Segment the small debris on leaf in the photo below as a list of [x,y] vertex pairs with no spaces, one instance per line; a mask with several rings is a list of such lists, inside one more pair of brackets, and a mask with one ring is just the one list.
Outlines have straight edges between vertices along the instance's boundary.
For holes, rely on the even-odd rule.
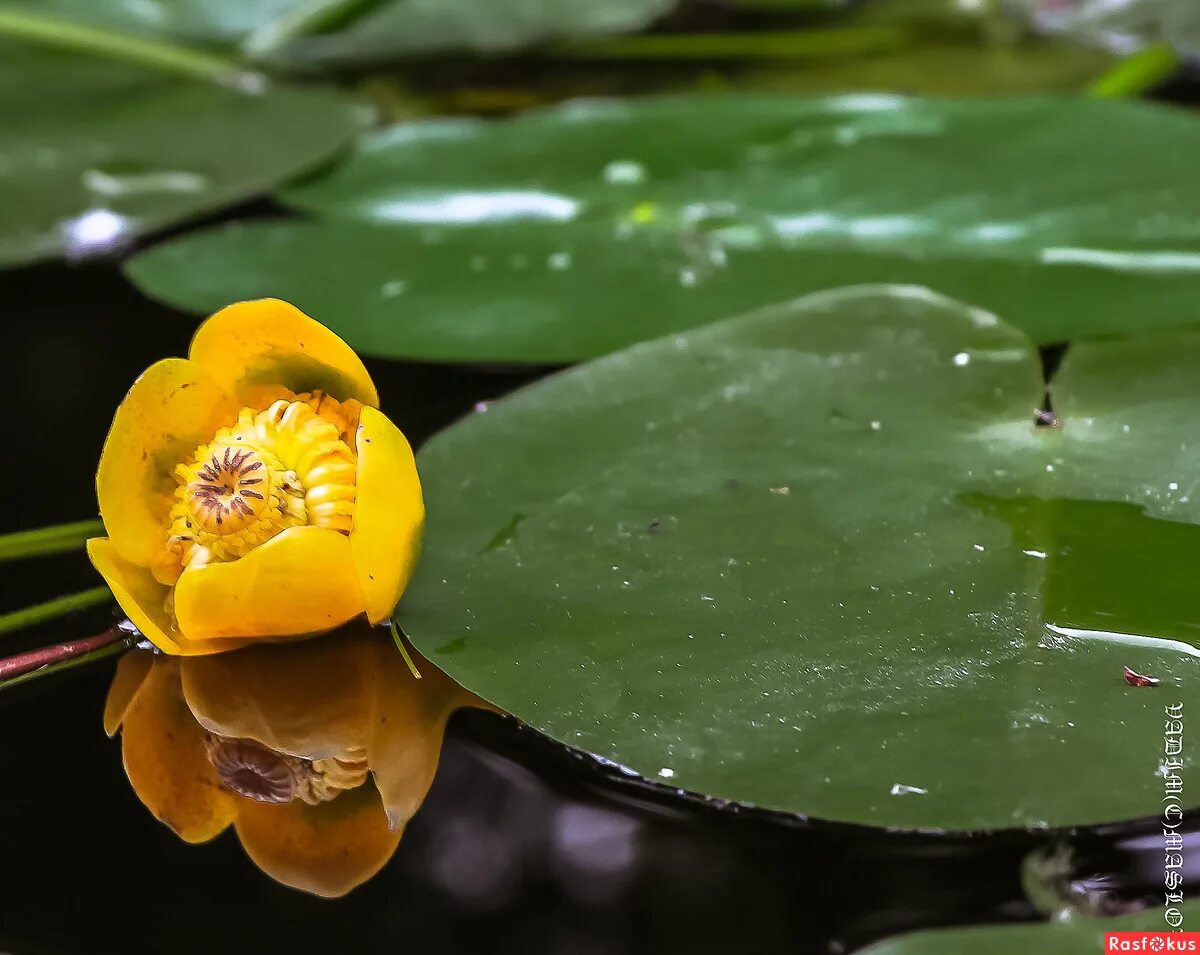
[[929,793],[926,788],[908,785],[900,783],[896,783],[891,788],[889,794],[893,796],[908,795],[923,795]]
[[1130,686],[1141,687],[1149,687],[1159,685],[1160,679],[1137,673],[1126,665],[1123,669],[1123,675],[1125,680]]
[[777,495],[785,496],[790,494],[790,486],[782,486],[778,487],[770,487],[770,493]]

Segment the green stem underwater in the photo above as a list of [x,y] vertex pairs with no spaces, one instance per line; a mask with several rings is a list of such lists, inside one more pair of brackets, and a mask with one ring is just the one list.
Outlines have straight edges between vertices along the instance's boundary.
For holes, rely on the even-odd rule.
[[105,528],[100,520],[91,519],[0,535],[0,562],[21,558],[49,555],[78,549],[90,537],[102,535]]
[[108,587],[100,586],[95,588],[64,596],[18,610],[0,615],[0,634],[6,633],[32,626],[72,612],[110,601],[112,597]]
[[247,70],[236,62],[224,57],[157,39],[144,38],[60,18],[34,14],[21,10],[0,6],[0,36],[6,36],[50,48],[94,55],[144,66],[166,72],[249,91],[262,85],[262,77]]

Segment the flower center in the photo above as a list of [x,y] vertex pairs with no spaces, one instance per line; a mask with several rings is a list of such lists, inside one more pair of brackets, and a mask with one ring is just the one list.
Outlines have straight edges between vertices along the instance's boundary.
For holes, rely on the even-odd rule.
[[234,534],[261,518],[268,509],[267,501],[272,485],[279,476],[282,469],[277,459],[262,450],[228,445],[212,453],[207,462],[198,468],[196,480],[187,485],[186,496],[191,516],[200,530],[213,534]]
[[205,736],[206,751],[211,764],[224,785],[242,796],[264,803],[281,804],[298,799],[311,806],[332,800],[342,792],[364,784],[369,770],[365,758],[344,760],[335,758],[311,760],[280,753],[253,740],[223,737],[208,732]]
[[211,442],[198,448],[191,463],[176,468],[178,487],[167,540],[167,553],[156,573],[165,583],[173,583],[186,565],[237,559],[289,527],[311,524],[348,533],[353,527],[357,458],[347,441],[350,424],[357,416],[357,406],[317,394],[278,399],[263,411],[243,407],[234,426],[220,430]]

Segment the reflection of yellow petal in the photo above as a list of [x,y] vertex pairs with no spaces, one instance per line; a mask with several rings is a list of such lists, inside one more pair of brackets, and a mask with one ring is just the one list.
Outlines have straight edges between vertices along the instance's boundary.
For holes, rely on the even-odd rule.
[[176,585],[174,606],[180,630],[190,641],[231,637],[286,637],[308,635],[332,629],[363,612],[364,600],[355,572],[349,538],[335,530],[312,526],[289,528],[236,560],[186,568]]
[[331,801],[314,806],[297,801],[281,805],[274,805],[243,801],[235,825],[244,849],[257,866],[273,878],[289,886],[325,897],[340,897],[364,882],[380,870],[392,856],[400,840],[401,830],[390,831],[375,787],[369,783],[343,793]]
[[416,813],[428,792],[439,762],[446,723],[454,709],[473,703],[475,698],[431,664],[418,658],[417,665],[423,679],[417,680],[412,676],[398,651],[390,641],[378,641],[375,646],[380,676],[380,687],[368,759],[391,825],[401,828]]
[[137,795],[151,812],[187,842],[198,843],[210,840],[226,828],[235,816],[237,798],[222,787],[207,757],[202,730],[183,701],[179,683],[178,661],[160,657],[155,660],[141,687],[127,709],[121,733],[123,758],[126,772]]
[[260,644],[232,653],[181,661],[184,696],[197,719],[211,731],[221,736],[253,739],[277,751],[312,759],[362,754],[366,749],[375,689],[373,637],[364,625],[350,627],[315,640],[270,645]]
[[234,423],[237,411],[224,391],[202,368],[184,359],[165,359],[153,365],[137,380],[117,410],[101,456],[97,474],[97,490],[101,515],[113,544],[126,560],[146,567],[164,555],[169,512],[176,483],[172,472],[177,464],[191,458],[197,446],[210,441],[217,428]]
[[357,435],[358,466],[354,529],[351,536],[356,564],[365,597],[368,617],[372,623],[379,623],[391,614],[411,577],[419,555],[425,513],[420,483],[412,451],[405,437],[387,417],[374,408],[363,408]]
[[272,298],[233,304],[214,314],[200,326],[192,342],[188,356],[202,366],[246,405],[267,386],[282,385],[299,394],[320,390],[339,400],[352,398],[377,407],[378,394],[361,360],[338,336],[290,304]]
[[114,736],[119,728],[128,709],[150,671],[153,655],[146,651],[134,650],[123,654],[118,662],[114,679],[107,694],[103,717],[104,730],[109,737]]
[[172,623],[165,609],[165,600],[170,588],[156,581],[150,571],[123,559],[111,541],[105,538],[92,538],[87,543],[87,553],[93,565],[105,580],[122,609],[139,631],[156,646],[165,652],[175,654],[180,652],[179,640],[172,632]]

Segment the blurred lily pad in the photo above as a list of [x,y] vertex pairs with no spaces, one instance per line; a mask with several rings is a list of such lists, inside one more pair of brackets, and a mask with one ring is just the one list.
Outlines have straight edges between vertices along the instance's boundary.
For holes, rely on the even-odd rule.
[[391,57],[457,51],[500,52],[561,38],[579,38],[639,29],[671,9],[676,0],[465,0],[395,0],[352,4],[315,0],[127,0],[99,4],[88,0],[7,0],[6,7],[102,26],[124,32],[212,44],[239,45],[283,64],[345,63]]
[[449,51],[472,51],[480,53],[510,52],[536,44],[562,39],[577,39],[638,30],[668,12],[677,0],[451,0],[394,0],[366,13],[336,32],[299,37],[280,51],[281,58],[292,63],[336,64]]
[[[987,314],[913,287],[861,287],[827,292],[705,329],[644,344],[547,379],[451,427],[418,455],[430,516],[423,562],[399,609],[402,627],[424,654],[465,685],[564,743],[617,762],[666,785],[769,808],[882,826],[970,829],[1080,824],[1151,815],[1162,808],[1163,706],[1194,694],[1200,674],[1200,629],[1189,576],[1200,537],[1200,504],[1188,446],[1199,404],[1200,334],[1194,331],[1077,348],[1056,383],[1063,427],[1034,428],[1043,386],[1037,352],[1025,335]],[[1162,680],[1153,690],[1129,687],[1121,676],[1124,665]]]
[[11,265],[59,255],[79,256],[116,247],[137,236],[257,195],[329,158],[352,138],[359,125],[353,105],[333,91],[276,86],[252,94],[194,81],[172,80],[159,74],[103,61],[31,51],[6,45],[0,51],[0,123],[0,263]]
[[[1066,922],[973,927],[913,933],[881,942],[862,950],[860,955],[958,955],[967,951],[974,955],[1010,955],[1014,952],[1035,952],[1039,955],[1094,955],[1105,950],[1105,935],[1109,932],[1155,932],[1172,931],[1165,922],[1162,907],[1154,907],[1143,912],[1111,919],[1077,918]],[[1193,903],[1182,907],[1188,930],[1200,919],[1200,906]]]
[[989,44],[976,42],[944,43],[923,43],[898,52],[873,56],[830,58],[786,68],[760,69],[738,76],[737,87],[762,92],[813,94],[854,91],[893,91],[906,94],[966,96],[1031,95],[1059,92],[1069,93],[1087,88],[1113,65],[1115,57],[1104,51],[1079,45],[1028,38],[1011,44]]
[[1200,205],[1191,158],[1200,148],[1200,122],[1183,111],[1139,103],[1057,98],[966,100],[859,95],[824,98],[703,96],[630,101],[575,102],[505,121],[437,120],[396,126],[362,140],[354,156],[329,173],[283,192],[281,197],[313,220],[220,227],[152,249],[131,262],[128,274],[150,294],[182,308],[204,313],[234,299],[271,293],[296,301],[367,352],[431,359],[551,362],[581,359],[805,292],[857,282],[918,282],[1000,312],[1040,342],[1193,320],[1200,291]]

